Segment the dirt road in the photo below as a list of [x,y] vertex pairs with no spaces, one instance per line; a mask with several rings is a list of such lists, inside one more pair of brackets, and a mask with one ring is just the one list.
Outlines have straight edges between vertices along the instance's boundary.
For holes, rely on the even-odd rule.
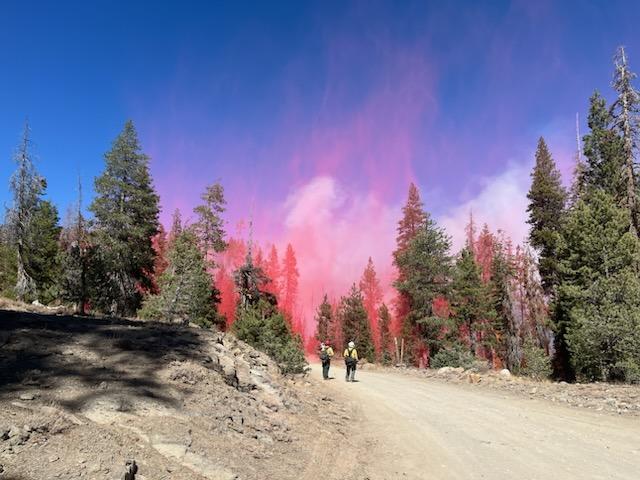
[[[343,369],[332,367],[333,380],[324,382],[328,391],[341,398],[346,395],[356,404],[363,422],[354,422],[357,462],[353,467],[363,471],[363,477],[371,480],[414,479],[528,479],[579,480],[596,479],[637,480],[640,476],[640,422],[634,417],[620,417],[564,407],[547,402],[502,395],[498,392],[475,391],[459,386],[387,373],[359,371],[356,383],[345,383]],[[320,366],[314,366],[313,374],[320,377]]]

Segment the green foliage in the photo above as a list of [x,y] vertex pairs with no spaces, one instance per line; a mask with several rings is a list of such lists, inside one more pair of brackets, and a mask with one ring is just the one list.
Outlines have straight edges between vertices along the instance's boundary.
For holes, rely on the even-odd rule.
[[335,329],[335,322],[333,316],[333,311],[326,294],[323,296],[323,301],[319,306],[316,315],[316,325],[317,325],[315,337],[318,342],[324,342],[328,340],[332,345],[335,345],[333,336]]
[[6,225],[0,225],[0,296],[10,298],[14,298],[15,294],[14,288],[16,283],[16,264],[17,266],[16,250],[10,241],[8,229]]
[[561,176],[543,138],[539,138],[536,154],[536,162],[532,175],[532,184],[527,196],[530,202],[527,209],[529,216],[528,222],[531,226],[529,237],[531,245],[539,251],[539,269],[545,293],[550,294],[558,283],[557,262],[557,252],[567,196],[566,192],[562,184]]
[[302,342],[299,336],[293,336],[283,315],[275,309],[273,305],[265,299],[260,299],[257,303],[238,308],[235,321],[232,328],[239,339],[266,353],[277,363],[284,374],[303,373],[307,365],[302,346]]
[[564,336],[570,352],[573,367],[580,378],[607,380],[623,380],[625,376],[623,365],[636,364],[640,361],[638,327],[640,315],[640,288],[638,277],[638,268],[640,256],[640,241],[630,230],[630,218],[626,210],[617,206],[613,197],[602,190],[595,190],[578,202],[567,219],[561,253],[561,267],[562,281],[559,291],[558,307],[563,313],[557,328]]
[[168,252],[168,266],[160,277],[158,282],[159,294],[149,296],[145,301],[139,313],[140,317],[160,320],[171,321],[179,320],[184,324],[193,323],[206,327],[210,327],[216,319],[214,304],[214,291],[212,287],[212,280],[206,270],[206,265],[196,237],[191,231],[185,230],[174,239]]
[[48,304],[59,297],[58,280],[60,274],[59,241],[61,230],[57,209],[50,201],[39,201],[33,213],[29,230],[29,234],[25,243],[25,268],[28,274],[33,280],[36,288],[34,295],[41,303]]
[[135,127],[131,121],[127,121],[122,131],[115,140],[110,151],[105,154],[105,170],[95,181],[96,197],[90,207],[95,217],[95,236],[99,252],[97,257],[103,271],[102,278],[97,283],[98,293],[94,301],[102,310],[121,315],[133,315],[139,307],[143,291],[151,289],[150,275],[153,269],[155,255],[152,245],[152,238],[158,231],[159,200],[154,190],[148,168],[149,158],[142,153]]
[[398,290],[408,301],[409,313],[404,323],[404,336],[409,339],[407,351],[407,358],[416,358],[418,346],[411,339],[417,339],[426,343],[431,353],[435,354],[442,345],[442,336],[443,328],[448,326],[448,319],[441,318],[433,313],[433,303],[436,298],[447,294],[449,287],[449,281],[451,274],[450,239],[443,229],[439,228],[427,214],[426,220],[406,249],[398,253],[396,257],[396,264],[403,274],[394,284]]
[[453,346],[441,349],[434,355],[432,357],[430,363],[431,368],[441,368],[447,366],[457,368],[461,367],[467,369],[474,366],[475,358],[473,354],[468,349],[461,345],[455,344]]
[[523,346],[523,360],[518,372],[521,375],[530,377],[536,380],[548,379],[552,375],[551,359],[539,345],[529,335],[525,339]]
[[194,231],[199,241],[200,246],[207,256],[207,260],[215,252],[222,252],[226,247],[224,225],[221,215],[225,211],[226,201],[224,197],[224,189],[220,183],[215,183],[206,188],[205,193],[201,195],[201,199],[204,203],[194,208],[194,212],[198,217],[197,222],[193,225]]
[[362,292],[353,284],[348,295],[341,298],[337,313],[342,330],[342,336],[345,343],[352,341],[356,344],[356,348],[360,358],[365,358],[371,362],[375,360],[375,352],[367,313],[364,307]]
[[466,331],[471,352],[475,352],[480,333],[486,330],[487,322],[491,322],[495,316],[489,287],[482,282],[480,274],[480,269],[475,260],[473,253],[466,247],[461,252],[456,262],[452,284],[451,303],[455,325],[453,333],[457,334],[462,330]]
[[380,361],[386,365],[391,364],[393,359],[390,352],[392,348],[391,341],[391,318],[389,310],[385,303],[383,303],[378,310],[378,314],[379,324],[378,323],[380,338]]

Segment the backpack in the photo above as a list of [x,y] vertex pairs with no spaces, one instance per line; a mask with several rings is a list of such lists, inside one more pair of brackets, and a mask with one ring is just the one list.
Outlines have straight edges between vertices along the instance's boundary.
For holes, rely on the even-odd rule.
[[325,350],[321,350],[319,357],[322,362],[326,362],[329,360],[329,356],[327,351]]
[[352,357],[352,355],[353,349],[348,349],[348,355],[349,356],[345,357],[345,361],[346,365],[351,366],[352,366],[356,365],[357,361],[356,359]]

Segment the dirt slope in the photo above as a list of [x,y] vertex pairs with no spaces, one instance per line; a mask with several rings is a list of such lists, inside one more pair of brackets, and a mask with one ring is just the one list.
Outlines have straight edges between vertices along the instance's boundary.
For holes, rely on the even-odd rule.
[[538,400],[532,400],[485,390],[481,391],[431,380],[390,373],[358,372],[359,383],[345,383],[342,369],[334,369],[336,379],[325,383],[327,390],[357,406],[365,420],[358,432],[360,440],[375,443],[368,453],[359,453],[369,480],[414,479],[546,479],[579,480],[596,479],[637,480],[640,476],[640,422],[637,417],[624,417],[569,408]]

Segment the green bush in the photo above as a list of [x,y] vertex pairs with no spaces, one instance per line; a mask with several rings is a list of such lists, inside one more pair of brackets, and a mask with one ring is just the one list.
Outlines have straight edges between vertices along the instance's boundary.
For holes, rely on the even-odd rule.
[[262,299],[256,306],[238,309],[236,320],[233,325],[233,330],[238,338],[270,356],[278,365],[283,374],[303,373],[307,365],[300,337],[292,334],[286,321],[282,314],[274,309],[272,305]]
[[532,378],[536,380],[548,379],[552,373],[551,359],[542,348],[537,345],[531,338],[527,338],[524,343],[523,348],[523,361],[518,374]]
[[475,358],[473,354],[463,347],[458,345],[438,351],[431,359],[430,366],[433,368],[440,368],[448,366],[456,368],[461,367],[466,369],[471,368],[474,364]]

